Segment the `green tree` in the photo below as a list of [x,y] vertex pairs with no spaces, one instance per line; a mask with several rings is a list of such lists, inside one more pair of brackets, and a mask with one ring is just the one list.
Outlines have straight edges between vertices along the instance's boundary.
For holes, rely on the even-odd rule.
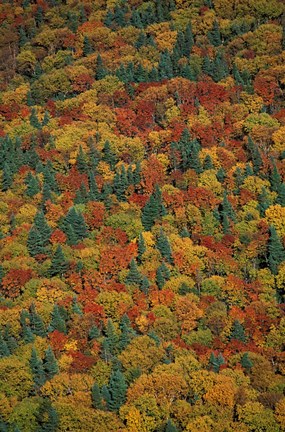
[[246,353],[248,352],[244,353],[241,359],[241,363],[242,367],[246,369],[248,371],[253,367],[253,363],[250,358],[248,353]]
[[109,387],[110,399],[108,403],[108,409],[111,411],[118,411],[121,406],[125,403],[126,397],[127,386],[125,378],[123,374],[120,370],[116,369],[118,370],[113,371],[110,378]]
[[171,246],[167,237],[163,232],[162,229],[161,229],[159,234],[157,238],[156,245],[157,248],[160,252],[163,258],[165,258],[169,263],[170,264],[174,264],[172,255]]
[[76,160],[76,166],[79,172],[82,173],[87,173],[88,169],[87,162],[87,158],[84,152],[83,151],[82,146],[80,145],[78,154]]
[[276,200],[276,203],[282,205],[280,206],[285,207],[285,183],[283,182],[282,182],[279,187],[278,190],[278,196]]
[[30,361],[30,367],[32,372],[34,383],[34,391],[38,391],[41,386],[45,383],[46,379],[42,361],[40,357],[39,357],[35,348],[33,346]]
[[41,432],[56,432],[58,428],[59,424],[59,417],[55,409],[52,405],[50,401],[47,399],[43,399],[37,414],[37,422],[38,420],[39,427],[38,431]]
[[40,233],[42,239],[43,245],[43,246],[47,246],[49,242],[50,236],[52,231],[46,220],[45,216],[42,210],[36,214],[36,215],[34,219],[34,226]]
[[235,320],[232,327],[230,336],[230,340],[235,339],[244,342],[246,342],[247,338],[246,338],[244,326],[237,320]]
[[285,260],[285,250],[279,237],[274,226],[270,226],[269,232],[270,234],[268,245],[268,261],[269,267],[271,271],[274,275],[277,275],[278,271],[278,267],[281,262]]
[[144,239],[142,234],[140,233],[138,241],[138,254],[137,259],[140,264],[142,261],[142,257],[145,251],[146,251],[146,247]]
[[29,173],[25,180],[26,186],[27,186],[26,193],[29,197],[33,197],[35,195],[40,192],[40,185],[38,180],[36,176],[34,176],[30,173]]
[[13,175],[11,170],[10,167],[7,162],[5,162],[3,167],[2,176],[2,191],[6,191],[12,186],[13,180]]
[[91,389],[92,404],[95,409],[103,410],[102,397],[100,389],[100,388],[97,383],[94,383],[94,384]]
[[61,313],[58,305],[56,304],[55,303],[51,316],[51,321],[48,330],[50,332],[57,330],[60,332],[65,334],[67,330],[65,320]]
[[124,282],[128,285],[140,285],[142,281],[142,276],[137,267],[136,263],[134,259],[132,259],[130,264],[130,268],[126,278]]
[[93,52],[93,48],[89,38],[87,37],[89,36],[84,36],[83,45],[83,55],[86,56],[87,56]]
[[52,258],[51,264],[48,273],[50,277],[57,276],[61,276],[65,273],[68,268],[68,263],[65,257],[61,247],[59,244]]
[[42,319],[38,313],[37,312],[34,303],[32,303],[29,309],[30,314],[29,312],[30,326],[33,334],[34,334],[38,336],[44,337],[46,336],[46,332],[44,324]]
[[45,351],[45,355],[43,365],[47,380],[51,379],[53,376],[57,374],[59,370],[56,359],[52,350],[51,347],[47,347],[49,348]]
[[166,425],[165,432],[178,432],[178,430],[173,422],[169,419]]
[[214,21],[213,27],[211,31],[208,32],[208,38],[211,44],[215,46],[216,47],[220,46],[222,44],[221,35],[218,22],[216,21]]

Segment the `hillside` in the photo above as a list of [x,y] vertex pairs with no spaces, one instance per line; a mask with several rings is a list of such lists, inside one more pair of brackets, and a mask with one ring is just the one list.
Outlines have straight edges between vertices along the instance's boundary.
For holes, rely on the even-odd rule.
[[285,432],[285,15],[285,2],[276,0],[36,0],[1,1],[0,10],[0,432]]

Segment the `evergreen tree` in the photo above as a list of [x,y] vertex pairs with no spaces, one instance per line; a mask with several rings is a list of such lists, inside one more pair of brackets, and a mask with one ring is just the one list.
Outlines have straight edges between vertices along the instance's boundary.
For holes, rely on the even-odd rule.
[[44,126],[48,125],[48,124],[50,120],[50,116],[48,111],[45,111],[41,126],[43,127]]
[[115,166],[117,162],[117,157],[116,155],[111,148],[110,144],[111,143],[107,140],[104,145],[103,152],[103,157],[102,159],[110,165],[111,170],[114,170]]
[[29,120],[30,121],[30,125],[37,129],[40,129],[41,127],[41,125],[38,119],[36,109],[34,108],[32,108]]
[[192,48],[194,44],[194,40],[191,23],[190,21],[189,23],[186,27],[184,37],[184,55],[188,57],[189,57],[192,50]]
[[208,154],[207,154],[204,160],[203,167],[204,171],[205,170],[213,169],[213,164],[211,156]]
[[224,194],[222,205],[222,211],[223,215],[225,215],[229,218],[234,222],[236,221],[236,216],[232,206],[228,199],[227,193],[225,191]]
[[11,354],[7,343],[4,339],[2,334],[0,331],[0,359],[4,357],[8,357]]
[[157,238],[156,246],[157,248],[160,252],[163,258],[164,258],[170,263],[168,264],[173,264],[173,260],[171,248],[170,244],[167,237],[166,236],[163,232],[164,231],[160,230],[160,233]]
[[250,359],[248,353],[246,353],[248,352],[244,353],[241,359],[241,364],[243,368],[244,368],[248,371],[253,367],[253,363]]
[[106,345],[110,351],[111,354],[114,354],[118,346],[118,342],[119,340],[117,333],[116,333],[114,325],[111,319],[108,319],[107,324],[105,329],[105,333],[106,337],[107,345]]
[[274,275],[277,275],[278,271],[278,267],[285,259],[285,251],[281,241],[278,235],[274,226],[270,226],[270,235],[268,245],[268,261],[269,267],[271,271]]
[[91,389],[91,392],[92,404],[95,409],[103,410],[102,398],[101,391],[100,393],[100,388],[97,383],[94,383],[94,384]]
[[[28,312],[24,310],[22,310],[20,316],[21,331],[20,335],[23,339],[25,343],[29,343],[34,341],[34,335],[31,329],[30,325],[28,325],[27,320],[30,316]],[[43,327],[43,329],[43,335],[45,332]]]
[[2,178],[2,191],[6,192],[12,185],[13,181],[13,175],[9,165],[5,162],[3,167]]
[[270,181],[272,189],[274,192],[278,192],[279,188],[280,190],[281,181],[281,177],[275,164],[273,164],[273,167],[270,174]]
[[87,56],[93,52],[93,48],[90,42],[90,38],[89,40],[88,36],[84,36],[83,45],[83,55],[86,56]]
[[130,269],[128,274],[125,280],[125,283],[128,285],[140,285],[142,280],[142,276],[139,271],[137,267],[136,263],[134,259],[132,259],[130,265]]
[[16,338],[12,335],[11,331],[11,327],[10,324],[6,324],[5,328],[4,326],[3,337],[4,341],[5,341],[10,352],[11,353],[12,353],[17,349],[18,345]]
[[162,288],[167,280],[170,278],[170,272],[165,263],[163,263],[157,268],[156,275],[156,282],[159,289],[163,289]]
[[46,376],[47,381],[57,374],[59,370],[56,359],[52,350],[51,347],[47,347],[49,348],[45,351],[44,364],[43,362],[44,369]]
[[50,332],[57,330],[60,332],[65,334],[67,330],[66,327],[65,319],[64,318],[60,312],[59,306],[56,304],[55,303],[51,316],[51,321],[48,330]]
[[43,244],[43,246],[47,246],[49,242],[50,236],[52,231],[45,218],[45,216],[42,210],[36,214],[36,215],[34,219],[34,227],[40,232]]
[[266,209],[271,205],[271,200],[270,202],[269,196],[265,187],[263,185],[261,192],[258,196],[258,203],[259,201],[258,208],[260,212],[262,218],[263,216],[264,218]]
[[218,22],[216,21],[214,21],[213,27],[211,31],[209,32],[208,33],[208,38],[211,44],[215,46],[216,47],[220,46],[222,43],[220,31]]
[[169,419],[166,425],[165,432],[178,432],[178,430],[172,421]]
[[145,229],[145,230],[149,231],[152,227],[157,219],[165,215],[166,211],[164,206],[162,202],[162,197],[160,189],[157,184],[154,191],[151,195],[148,201],[144,207],[142,211],[142,223]]
[[168,50],[165,50],[165,51],[161,53],[158,67],[158,71],[159,77],[161,80],[173,78],[174,74],[173,71],[173,66],[172,62],[171,57]]
[[33,225],[31,229],[29,232],[27,242],[27,246],[30,256],[34,257],[38,255],[44,254],[46,253],[46,249],[44,246],[42,236],[39,230],[34,226]]
[[210,359],[209,364],[211,368],[212,368],[214,372],[218,373],[220,369],[221,365],[222,365],[226,362],[225,361],[221,353],[220,352],[217,356],[212,352],[210,356]]
[[78,154],[76,160],[76,166],[79,172],[82,173],[87,173],[88,169],[86,158],[86,156],[83,151],[82,146],[80,145]]
[[88,337],[90,340],[95,339],[97,339],[100,335],[100,331],[96,325],[93,325],[90,330],[89,333]]
[[121,371],[117,369],[117,370],[113,371],[110,378],[109,387],[110,399],[108,403],[108,409],[111,411],[118,411],[121,406],[125,403],[126,397],[127,386],[125,378]]
[[285,183],[283,182],[282,182],[279,187],[278,190],[278,196],[276,200],[276,203],[282,205],[280,206],[285,207]]
[[37,419],[40,426],[39,432],[54,432],[57,430],[59,423],[59,418],[57,413],[55,409],[51,404],[51,402],[47,399],[43,399],[43,401],[40,406],[37,416]]
[[96,62],[96,71],[95,76],[96,80],[100,80],[104,78],[107,74],[108,73],[106,69],[104,67],[102,59],[100,55],[101,54],[98,54]]
[[138,241],[138,255],[137,259],[140,264],[142,261],[142,257],[145,251],[146,251],[146,247],[143,235],[140,233]]
[[38,391],[41,386],[45,383],[46,379],[43,366],[43,362],[42,361],[38,356],[36,349],[33,346],[30,361],[30,367],[32,372],[34,383],[34,391]]
[[33,197],[35,195],[40,192],[40,185],[38,180],[36,176],[34,176],[30,173],[29,173],[25,180],[25,182],[27,186],[26,193],[29,197]]
[[37,313],[35,308],[34,303],[32,303],[29,310],[30,312],[29,316],[30,322],[30,326],[33,334],[37,335],[38,336],[44,337],[46,336],[46,332],[44,324],[42,319],[38,313]]
[[56,250],[53,256],[50,267],[48,271],[48,273],[50,277],[57,276],[61,276],[65,273],[68,268],[68,262],[67,262],[60,245],[58,245]]
[[232,327],[230,336],[230,340],[235,339],[244,342],[246,342],[246,338],[244,326],[237,320],[235,320]]

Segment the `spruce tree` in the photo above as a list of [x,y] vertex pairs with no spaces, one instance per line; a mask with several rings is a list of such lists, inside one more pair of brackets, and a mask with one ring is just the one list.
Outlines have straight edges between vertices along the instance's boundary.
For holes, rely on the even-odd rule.
[[105,331],[107,345],[106,345],[110,351],[111,354],[114,354],[118,346],[118,344],[119,338],[117,334],[113,323],[111,319],[108,319],[106,327],[104,333]]
[[124,282],[128,285],[140,285],[142,280],[142,276],[139,271],[137,267],[136,263],[134,259],[132,259],[130,264],[130,268],[126,278]]
[[90,38],[89,40],[88,36],[84,36],[83,45],[83,55],[86,56],[87,56],[93,52],[93,48],[90,42]]
[[49,277],[58,276],[56,275],[61,276],[65,273],[68,268],[68,262],[67,262],[61,247],[62,246],[58,245],[52,259],[50,267],[48,271]]
[[29,309],[30,314],[29,312],[30,326],[33,334],[34,334],[38,336],[44,337],[46,336],[46,332],[44,324],[42,319],[38,313],[37,312],[34,303],[32,303]]
[[230,336],[230,340],[234,339],[238,340],[242,342],[246,342],[246,338],[244,326],[237,320],[235,320],[232,327]]
[[214,21],[213,27],[211,31],[209,32],[208,33],[208,38],[211,44],[215,46],[216,47],[220,46],[222,43],[220,31],[218,22],[216,21]]
[[267,209],[271,204],[271,202],[267,191],[265,187],[263,185],[261,192],[258,196],[258,200],[259,204],[258,203],[258,208],[260,212],[261,217],[263,217],[265,216],[265,212]]
[[34,257],[38,255],[44,254],[46,253],[46,249],[44,246],[42,237],[40,232],[34,225],[29,232],[27,242],[27,246],[30,256]]
[[142,257],[145,251],[146,251],[146,247],[143,235],[140,233],[138,241],[138,254],[137,259],[140,264],[142,261]]
[[60,332],[65,334],[67,330],[66,327],[65,319],[64,318],[60,312],[59,306],[56,304],[55,303],[51,316],[51,321],[48,330],[50,332],[57,330]]
[[49,380],[58,373],[59,370],[56,359],[52,350],[51,347],[47,347],[49,348],[45,351],[44,363],[43,361],[44,370],[46,375],[46,379]]
[[30,173],[29,173],[25,180],[26,186],[27,186],[26,193],[29,197],[33,197],[35,195],[40,192],[40,185],[38,180],[36,176],[34,176]]
[[283,182],[279,185],[278,192],[277,190],[278,194],[276,201],[276,203],[282,205],[280,206],[285,207],[285,183]]
[[104,67],[102,59],[100,55],[101,54],[98,54],[96,62],[96,70],[95,74],[96,80],[100,80],[104,78],[107,74],[108,73],[106,69]]
[[40,426],[39,432],[54,432],[57,430],[59,423],[59,417],[54,407],[53,407],[51,403],[48,399],[44,399],[40,407],[37,415],[37,419]]
[[32,372],[34,383],[34,391],[38,391],[41,386],[45,383],[46,379],[45,373],[44,371],[42,359],[38,357],[38,355],[36,350],[33,346],[30,361],[30,367]]
[[114,169],[117,162],[117,157],[115,153],[113,151],[110,145],[110,142],[107,140],[104,145],[103,150],[103,160],[109,164],[112,171]]
[[[21,331],[20,334],[21,338],[23,339],[25,343],[29,343],[34,341],[34,337],[35,338],[30,326],[27,322],[30,316],[28,312],[24,310],[22,310],[20,316]],[[43,327],[43,329],[43,335],[45,332]]]
[[110,395],[110,399],[108,403],[108,409],[111,411],[118,411],[121,406],[125,403],[126,398],[127,386],[125,378],[122,372],[121,371],[117,369],[117,370],[113,371],[111,375],[109,385],[108,387]]
[[7,342],[5,341],[3,337],[2,332],[0,332],[0,359],[4,357],[8,357],[11,353],[8,346]]
[[269,267],[271,271],[274,275],[277,275],[278,271],[278,267],[285,259],[285,251],[281,241],[274,226],[270,226],[270,235],[268,245],[268,261]]
[[50,236],[52,231],[45,218],[43,211],[39,211],[36,215],[34,219],[34,227],[40,232],[43,244],[43,246],[47,246],[47,245],[49,242]]
[[178,432],[178,430],[173,422],[169,419],[166,425],[165,432]]
[[246,353],[248,352],[244,353],[241,359],[241,363],[242,367],[246,369],[248,371],[253,367],[253,363],[249,357],[248,353]]
[[80,145],[78,154],[76,160],[76,166],[79,172],[82,173],[87,173],[88,169],[87,163],[86,159],[87,159],[85,154],[84,153],[81,145]]
[[98,189],[98,184],[97,186],[96,180],[92,171],[89,171],[88,177],[89,189],[89,200],[92,201],[98,201],[100,198],[100,193]]
[[160,252],[163,258],[164,258],[170,263],[168,264],[173,264],[173,260],[171,248],[170,244],[168,239],[161,229],[159,234],[157,238],[156,246],[157,248]]
[[94,384],[91,389],[91,392],[92,404],[95,409],[103,410],[102,398],[101,391],[100,393],[100,388],[97,383],[94,383]]
[[13,180],[13,175],[11,170],[10,167],[6,161],[3,166],[2,179],[2,191],[6,191],[12,186]]
[[279,189],[281,184],[281,177],[277,168],[274,162],[270,175],[270,181],[272,189],[274,192],[278,192]]

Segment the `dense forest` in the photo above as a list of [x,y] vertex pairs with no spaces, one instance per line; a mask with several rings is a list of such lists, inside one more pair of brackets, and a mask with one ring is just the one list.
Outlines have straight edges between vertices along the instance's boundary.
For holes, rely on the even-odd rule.
[[0,6],[0,385],[0,432],[285,432],[285,3],[281,0],[2,0]]

